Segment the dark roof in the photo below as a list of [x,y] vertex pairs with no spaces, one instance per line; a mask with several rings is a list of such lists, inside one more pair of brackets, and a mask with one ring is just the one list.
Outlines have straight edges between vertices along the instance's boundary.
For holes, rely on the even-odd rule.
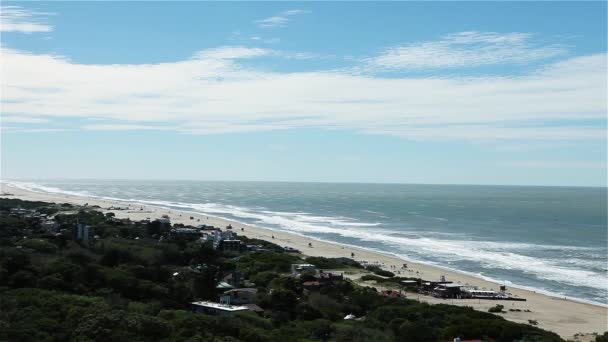
[[226,291],[225,293],[233,293],[244,292],[253,293],[253,294],[257,293],[257,289],[255,288],[236,288],[238,289],[234,289]]

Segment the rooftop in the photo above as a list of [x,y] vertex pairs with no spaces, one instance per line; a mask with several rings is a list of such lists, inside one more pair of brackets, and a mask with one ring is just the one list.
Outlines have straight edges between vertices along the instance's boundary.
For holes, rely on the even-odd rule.
[[233,312],[247,310],[249,310],[249,308],[245,306],[236,306],[223,304],[214,302],[203,301],[199,301],[197,302],[192,302],[191,304],[193,305],[211,308],[224,311]]

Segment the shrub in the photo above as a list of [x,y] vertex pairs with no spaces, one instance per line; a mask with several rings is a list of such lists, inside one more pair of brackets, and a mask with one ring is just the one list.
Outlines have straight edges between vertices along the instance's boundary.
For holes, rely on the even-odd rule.
[[499,313],[503,312],[504,306],[499,304],[498,304],[493,307],[491,307],[488,311],[488,312],[495,313]]
[[377,275],[379,275],[385,277],[394,277],[395,275],[395,274],[389,271],[384,270],[377,266],[369,266],[365,268]]

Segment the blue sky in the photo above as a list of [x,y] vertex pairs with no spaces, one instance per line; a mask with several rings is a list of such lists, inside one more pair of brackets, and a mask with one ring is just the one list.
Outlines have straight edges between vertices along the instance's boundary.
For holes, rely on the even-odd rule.
[[1,17],[2,48],[1,178],[112,178],[315,181],[606,186],[606,2],[249,2],[245,3],[163,2],[3,2]]

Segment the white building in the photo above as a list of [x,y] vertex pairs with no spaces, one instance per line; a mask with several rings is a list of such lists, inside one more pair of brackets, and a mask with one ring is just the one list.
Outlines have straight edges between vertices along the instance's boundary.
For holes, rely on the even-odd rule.
[[311,264],[292,264],[291,266],[291,270],[292,274],[299,274],[305,272],[316,272],[316,266]]
[[218,303],[214,302],[204,301],[200,301],[196,302],[191,303],[195,312],[200,313],[205,313],[215,315],[230,315],[236,312],[248,311],[250,309],[245,306],[237,306]]

